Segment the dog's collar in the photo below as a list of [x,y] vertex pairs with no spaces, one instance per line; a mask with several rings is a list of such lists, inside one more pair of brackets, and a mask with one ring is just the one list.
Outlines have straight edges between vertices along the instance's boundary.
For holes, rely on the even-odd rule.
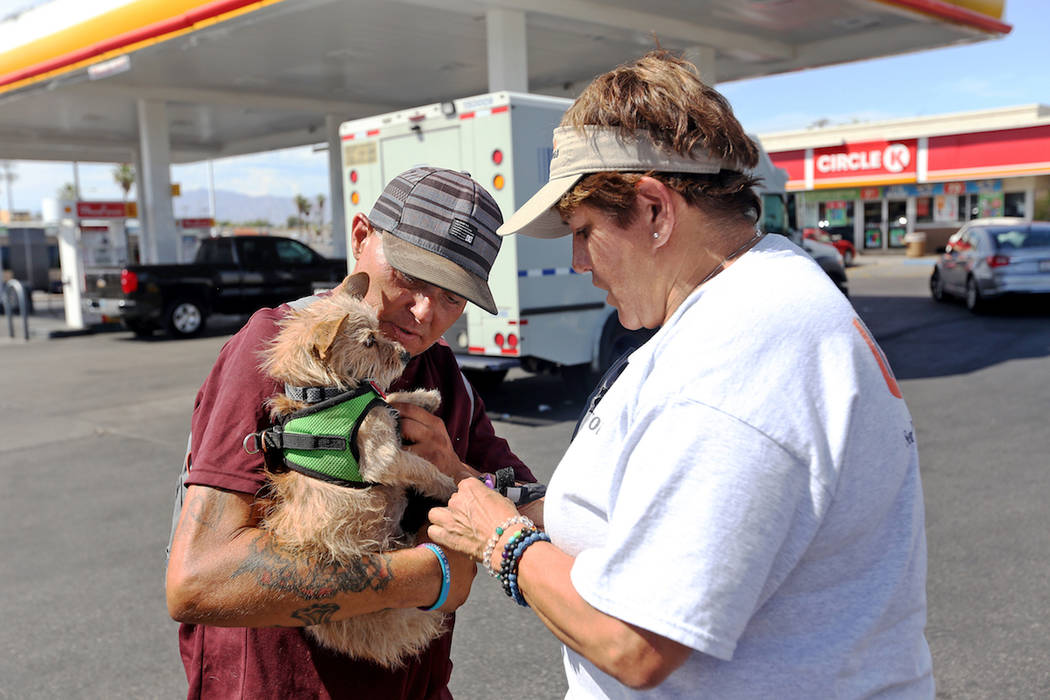
[[[345,389],[332,386],[295,386],[286,383],[284,387],[284,393],[290,399],[310,404],[316,404],[339,396],[346,393]],[[364,380],[375,392],[378,396],[385,399],[386,395],[373,379]]]

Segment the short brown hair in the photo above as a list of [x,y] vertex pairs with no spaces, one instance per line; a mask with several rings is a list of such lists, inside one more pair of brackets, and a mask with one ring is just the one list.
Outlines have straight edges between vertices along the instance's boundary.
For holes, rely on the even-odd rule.
[[753,169],[758,164],[759,150],[736,119],[728,102],[720,93],[702,82],[693,64],[659,49],[595,78],[570,107],[560,124],[578,128],[588,125],[618,127],[624,137],[631,138],[635,130],[646,130],[655,143],[679,154],[688,155],[697,145],[737,167],[709,175],[655,172],[637,173],[607,172],[591,174],[581,179],[556,205],[560,213],[567,215],[584,202],[613,214],[622,226],[631,223],[637,181],[645,174],[654,177],[680,193],[689,204],[726,218],[744,217],[757,222],[761,202],[752,189],[760,181],[742,171]]

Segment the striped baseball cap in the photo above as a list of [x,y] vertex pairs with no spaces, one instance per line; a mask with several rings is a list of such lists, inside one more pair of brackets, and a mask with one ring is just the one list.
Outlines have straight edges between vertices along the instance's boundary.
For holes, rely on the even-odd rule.
[[404,172],[390,181],[376,202],[369,216],[371,223],[381,230],[385,257],[392,267],[406,274],[460,295],[492,314],[497,312],[488,283],[489,273],[501,245],[501,239],[496,232],[503,220],[499,207],[491,195],[466,173],[431,167],[417,167]]

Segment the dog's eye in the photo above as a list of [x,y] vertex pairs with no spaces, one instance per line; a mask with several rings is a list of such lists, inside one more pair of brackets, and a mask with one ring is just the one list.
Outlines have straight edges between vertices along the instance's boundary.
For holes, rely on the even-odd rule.
[[369,348],[374,346],[375,342],[375,338],[372,336],[368,336],[364,339],[363,344],[364,346]]

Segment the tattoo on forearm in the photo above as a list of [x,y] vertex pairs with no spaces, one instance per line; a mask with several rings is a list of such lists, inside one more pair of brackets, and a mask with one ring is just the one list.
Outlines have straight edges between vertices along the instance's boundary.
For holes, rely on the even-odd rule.
[[323,600],[344,592],[381,591],[393,578],[389,556],[380,553],[363,555],[354,561],[321,563],[312,560],[304,561],[279,548],[265,535],[259,535],[254,543],[253,551],[232,576],[253,575],[261,587],[293,594],[305,600]]
[[226,506],[225,498],[208,498],[205,494],[196,492],[185,505],[188,516],[201,526],[210,529],[215,529],[222,516]]
[[291,617],[301,621],[307,626],[321,624],[328,622],[334,613],[340,609],[338,605],[329,603],[327,604],[317,604],[291,612]]

